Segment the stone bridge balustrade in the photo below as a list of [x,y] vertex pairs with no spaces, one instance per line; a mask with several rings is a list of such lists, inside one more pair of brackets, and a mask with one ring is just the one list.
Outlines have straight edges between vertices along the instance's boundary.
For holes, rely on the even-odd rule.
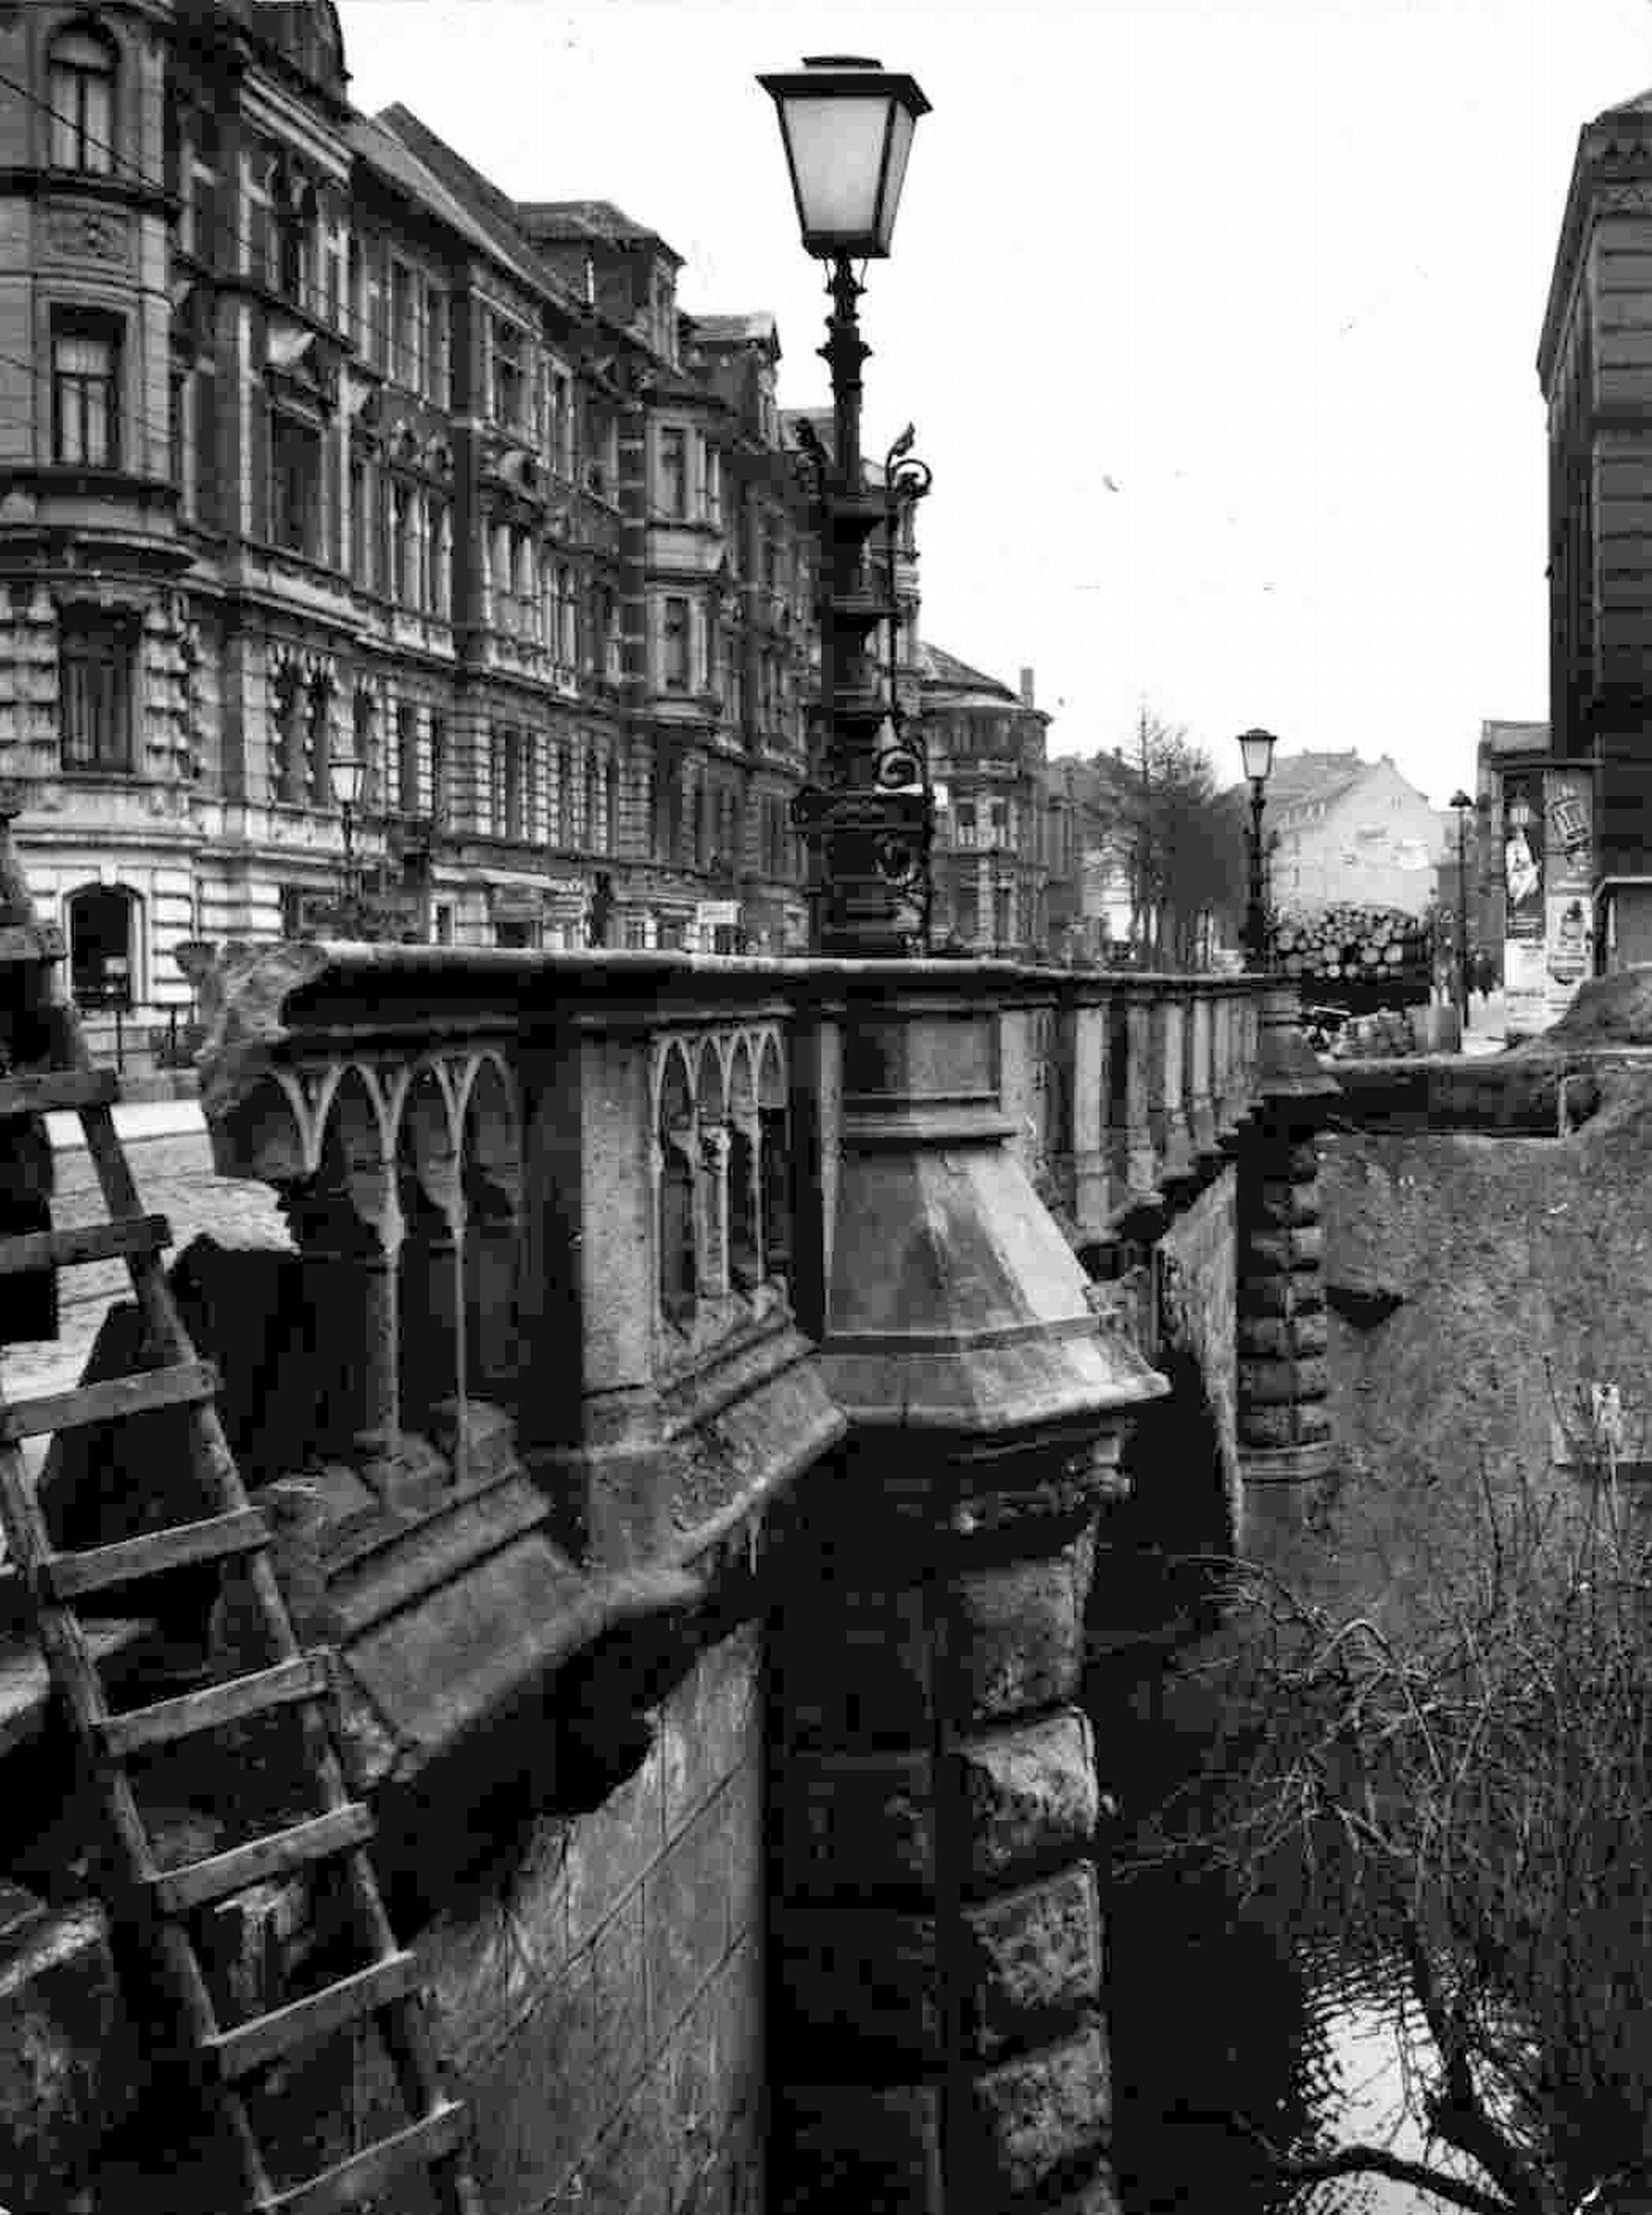
[[737,1511],[740,1495],[814,1459],[841,1430],[791,1315],[790,1003],[773,970],[615,954],[600,960],[418,948],[280,947],[235,967],[206,1069],[204,1097],[219,1170],[274,1183],[315,1281],[317,1330],[333,1381],[316,1445],[394,1466],[409,1431],[425,1432],[462,1463],[478,1402],[511,1419],[517,1451],[551,1501],[558,1537],[579,1559],[615,1568],[670,1554]]

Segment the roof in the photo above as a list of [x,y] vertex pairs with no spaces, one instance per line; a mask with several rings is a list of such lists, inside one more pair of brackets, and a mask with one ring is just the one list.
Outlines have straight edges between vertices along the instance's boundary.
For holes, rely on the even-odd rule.
[[778,348],[778,331],[775,319],[771,311],[764,310],[749,314],[694,315],[689,318],[695,343],[710,345],[766,344]]
[[1266,795],[1270,808],[1294,805],[1311,799],[1320,803],[1339,796],[1358,782],[1374,765],[1361,760],[1354,748],[1337,752],[1310,751],[1290,756],[1276,755],[1267,782]]
[[516,203],[516,218],[530,236],[541,239],[562,241],[598,240],[607,243],[625,245],[646,244],[681,267],[683,260],[656,231],[635,221],[612,203],[600,199]]
[[350,128],[354,149],[472,242],[505,263],[523,282],[568,302],[572,298],[563,280],[538,256],[516,223],[514,203],[406,107],[396,102],[371,119],[357,117]]
[[944,650],[924,641],[918,646],[916,657],[921,681],[924,685],[943,687],[951,691],[986,696],[996,704],[1002,703],[1019,707],[1021,703],[1013,688],[978,671]]

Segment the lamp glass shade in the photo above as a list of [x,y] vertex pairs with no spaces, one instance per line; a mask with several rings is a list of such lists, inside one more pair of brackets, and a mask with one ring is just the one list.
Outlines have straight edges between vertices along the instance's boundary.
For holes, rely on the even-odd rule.
[[1452,797],[1448,804],[1454,810],[1465,810],[1474,807],[1474,802],[1465,791],[1459,788]]
[[805,250],[819,257],[884,258],[888,256],[916,120],[930,105],[910,76],[884,71],[877,63],[846,56],[806,62],[803,72],[762,77],[759,81],[775,101]]
[[364,779],[365,763],[358,758],[341,752],[331,755],[327,766],[331,794],[335,805],[341,808],[354,808],[359,804]]
[[1277,742],[1274,734],[1258,728],[1253,728],[1242,733],[1239,739],[1245,776],[1252,782],[1264,782],[1270,774],[1274,751]]

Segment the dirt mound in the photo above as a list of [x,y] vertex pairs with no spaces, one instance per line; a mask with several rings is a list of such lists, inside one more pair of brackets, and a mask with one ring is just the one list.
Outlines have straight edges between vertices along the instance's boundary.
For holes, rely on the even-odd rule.
[[1543,1034],[1518,1049],[1520,1052],[1569,1051],[1594,1045],[1652,1045],[1652,965],[1642,965],[1583,982],[1562,1019]]

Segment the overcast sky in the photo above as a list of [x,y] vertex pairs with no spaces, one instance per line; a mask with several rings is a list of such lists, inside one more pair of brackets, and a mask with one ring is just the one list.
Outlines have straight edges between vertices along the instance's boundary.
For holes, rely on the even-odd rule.
[[1129,743],[1140,703],[1187,728],[1236,775],[1235,733],[1263,721],[1285,745],[1386,752],[1439,805],[1471,774],[1481,718],[1546,714],[1545,433],[1534,354],[1577,132],[1588,117],[1652,85],[1652,5],[1643,0],[1025,0],[1012,4],[782,0],[340,0],[353,100],[370,113],[399,99],[517,198],[609,198],[685,256],[679,298],[688,312],[773,310],[780,325],[782,405],[824,404],[821,273],[798,243],[773,107],[752,78],[816,52],[862,52],[915,75],[933,106],[918,127],[891,260],[867,273],[866,451],[878,452],[912,418],[937,482],[922,518],[923,629],[933,642],[1012,683],[1031,664],[1056,753]]

